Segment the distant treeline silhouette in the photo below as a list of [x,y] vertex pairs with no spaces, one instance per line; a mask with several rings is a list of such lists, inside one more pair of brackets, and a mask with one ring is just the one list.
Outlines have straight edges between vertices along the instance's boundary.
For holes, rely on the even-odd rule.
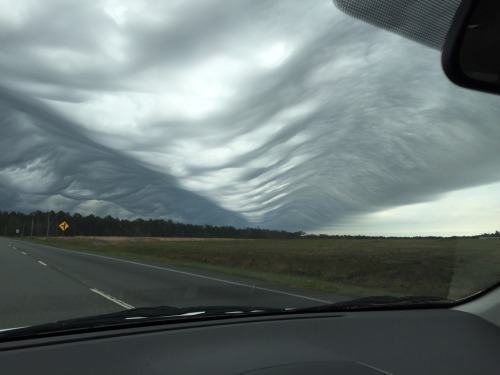
[[[64,211],[54,212],[35,211],[30,213],[0,211],[0,235],[5,236],[45,237],[78,236],[115,236],[138,237],[178,237],[211,238],[261,239],[372,239],[427,238],[433,239],[440,238],[473,238],[500,237],[500,231],[472,236],[457,236],[447,237],[433,236],[397,237],[353,235],[308,234],[302,231],[293,232],[258,228],[237,228],[229,226],[198,225],[175,222],[171,220],[157,219],[137,219],[133,220],[116,218],[109,215],[104,217],[89,215],[85,216],[78,213],[72,214]],[[58,226],[65,221],[69,227],[64,231]]]
[[[304,232],[291,232],[279,230],[272,230],[257,228],[237,228],[229,226],[198,225],[175,222],[171,220],[157,219],[137,219],[133,220],[121,219],[110,216],[101,217],[93,215],[84,216],[78,213],[72,214],[62,211],[56,212],[52,211],[48,212],[36,211],[29,214],[18,212],[0,212],[0,227],[1,235],[8,236],[42,237],[79,236],[116,236],[139,237],[179,237],[212,238],[261,239],[295,239],[304,236]],[[60,229],[59,225],[64,222],[68,223],[68,228],[64,231]]]

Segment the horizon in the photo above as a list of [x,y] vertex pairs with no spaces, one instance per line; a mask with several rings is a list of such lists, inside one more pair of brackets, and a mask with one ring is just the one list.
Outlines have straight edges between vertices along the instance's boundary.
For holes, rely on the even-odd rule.
[[[94,4],[75,1],[60,11],[59,1],[47,0],[42,7],[28,6],[21,0],[4,9],[0,18],[6,36],[0,43],[5,58],[0,59],[0,108],[2,128],[0,170],[0,205],[8,210],[50,209],[112,216],[168,218],[187,222],[325,232],[414,234],[419,233],[470,233],[482,230],[496,231],[500,222],[499,107],[498,97],[455,87],[442,72],[439,52],[347,16],[328,2],[277,4],[261,1],[225,3],[215,0],[201,4],[189,1],[142,6],[140,2]],[[48,15],[57,13],[56,23]]]
[[[277,232],[291,234],[299,234],[296,238],[313,237],[311,236],[344,237],[386,238],[468,238],[485,236],[487,237],[500,236],[499,230],[492,231],[491,233],[487,231],[464,234],[456,233],[443,234],[437,233],[404,234],[360,233],[354,233],[340,232],[334,233],[295,231],[287,231],[283,229],[269,229],[257,227],[239,227],[227,226],[230,228],[243,231],[248,229],[265,232]],[[62,222],[66,222],[72,225],[72,217],[80,214],[84,219],[92,216],[96,219],[105,219],[109,217],[114,220],[121,221],[126,221],[133,224],[136,220],[145,222],[152,221],[160,221],[170,225],[182,225],[202,228],[211,227],[214,229],[221,229],[225,226],[217,226],[209,224],[196,224],[185,222],[178,222],[168,219],[163,219],[147,217],[125,218],[115,217],[110,215],[102,216],[91,214],[87,215],[83,215],[77,212],[52,211],[37,211],[14,213],[24,215],[28,219],[36,214],[43,215],[50,215],[53,219],[48,219],[47,223],[52,223],[52,228],[53,233],[58,233],[57,228],[57,219]],[[71,235],[71,237],[122,237],[122,235],[80,235]],[[140,237],[171,238],[174,236],[157,236],[159,235],[144,236],[126,235],[125,237]],[[26,237],[47,237],[43,235],[34,236],[24,233],[18,233],[18,235]],[[12,212],[0,210],[0,220],[2,215],[6,214],[10,217]],[[32,224],[28,220],[28,223],[24,222],[23,229],[26,225],[29,232]],[[63,237],[65,233],[61,232],[48,237]],[[42,221],[44,226],[46,222],[44,217]],[[6,233],[0,233],[1,236],[6,236]],[[177,238],[188,238],[185,236],[180,236]],[[7,222],[4,225],[7,232]],[[62,213],[63,217],[58,216]],[[193,237],[197,239],[202,237]],[[208,238],[216,238],[214,237],[205,237]]]

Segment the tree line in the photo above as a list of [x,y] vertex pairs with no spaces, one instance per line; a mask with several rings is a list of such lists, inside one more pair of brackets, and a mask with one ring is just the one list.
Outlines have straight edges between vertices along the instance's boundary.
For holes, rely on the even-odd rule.
[[[229,226],[198,225],[175,222],[171,220],[157,219],[138,219],[132,220],[115,218],[109,215],[104,217],[89,215],[85,216],[78,213],[73,214],[62,211],[56,212],[52,211],[48,212],[36,211],[28,214],[20,212],[0,212],[0,228],[2,236],[49,237],[74,236],[115,236],[138,237],[176,237],[209,238],[263,239],[295,239],[304,236],[304,232],[291,232],[280,230],[273,230],[257,228],[237,228]],[[60,226],[64,221],[68,226],[66,230],[62,230]]]
[[[138,237],[177,237],[255,239],[391,239],[407,238],[422,239],[459,238],[481,238],[500,237],[500,231],[471,236],[455,236],[449,237],[431,236],[397,237],[353,235],[308,234],[302,231],[294,232],[256,228],[237,228],[229,226],[198,225],[175,222],[171,220],[157,219],[138,219],[132,220],[115,218],[109,215],[104,217],[89,215],[85,216],[78,213],[72,214],[64,211],[54,212],[35,211],[30,213],[0,211],[0,236],[46,237],[77,236],[115,236]],[[69,227],[63,231],[59,226],[65,221]]]

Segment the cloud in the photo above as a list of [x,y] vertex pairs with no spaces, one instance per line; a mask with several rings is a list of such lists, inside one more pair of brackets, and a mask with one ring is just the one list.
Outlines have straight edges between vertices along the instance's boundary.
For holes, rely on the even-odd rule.
[[0,90],[3,136],[0,143],[3,152],[0,168],[0,188],[8,194],[3,196],[0,203],[4,209],[32,210],[36,208],[53,209],[57,208],[85,213],[115,214],[131,217],[135,216],[168,218],[180,221],[198,223],[212,222],[221,225],[245,226],[246,222],[241,216],[223,209],[208,199],[181,188],[174,177],[164,173],[160,174],[144,167],[123,153],[107,148],[89,139],[70,121],[37,101],[14,94],[7,90]]
[[440,68],[439,53],[342,15],[329,4],[310,4],[269,1],[223,2],[214,0],[153,3],[144,1],[88,3],[52,1],[6,16],[11,21],[3,28],[10,38],[0,40],[0,84],[9,89],[2,91],[2,151],[0,162],[0,186],[8,209],[31,209],[53,205],[70,210],[82,209],[130,216],[167,217],[201,223],[247,225],[294,230],[315,230],[351,222],[392,208],[436,200],[450,192],[500,181],[498,141],[500,137],[498,98],[464,90],[447,82]]
[[[485,233],[492,233],[498,230],[498,217],[500,217],[500,206],[499,183],[458,190],[443,194],[434,201],[393,207],[360,217],[353,217],[349,220],[337,226],[324,228],[317,233],[328,232],[351,234],[412,236],[422,235],[451,236],[475,235]],[[452,223],[454,224],[443,228],[443,223]]]

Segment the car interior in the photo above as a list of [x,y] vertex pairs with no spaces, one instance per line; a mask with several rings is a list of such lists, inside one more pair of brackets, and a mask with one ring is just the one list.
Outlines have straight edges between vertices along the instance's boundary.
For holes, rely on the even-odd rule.
[[[424,304],[416,300],[411,302],[399,300],[390,306],[372,301],[367,305],[332,304],[329,308],[268,309],[237,309],[236,313],[227,309],[197,315],[197,310],[162,310],[163,319],[141,320],[149,311],[139,310],[120,318],[120,324],[100,324],[96,321],[73,324],[66,322],[0,331],[0,374],[32,374],[253,374],[257,375],[304,374],[500,374],[500,284],[496,284],[471,296],[452,302]],[[455,85],[452,90],[478,90],[493,96],[500,95],[500,64],[498,44],[500,37],[500,3],[495,0],[418,0],[412,1],[378,0],[333,0],[333,5],[350,16],[353,23],[365,22],[441,52],[443,72]],[[22,250],[24,245],[21,241],[5,239],[5,242]]]

